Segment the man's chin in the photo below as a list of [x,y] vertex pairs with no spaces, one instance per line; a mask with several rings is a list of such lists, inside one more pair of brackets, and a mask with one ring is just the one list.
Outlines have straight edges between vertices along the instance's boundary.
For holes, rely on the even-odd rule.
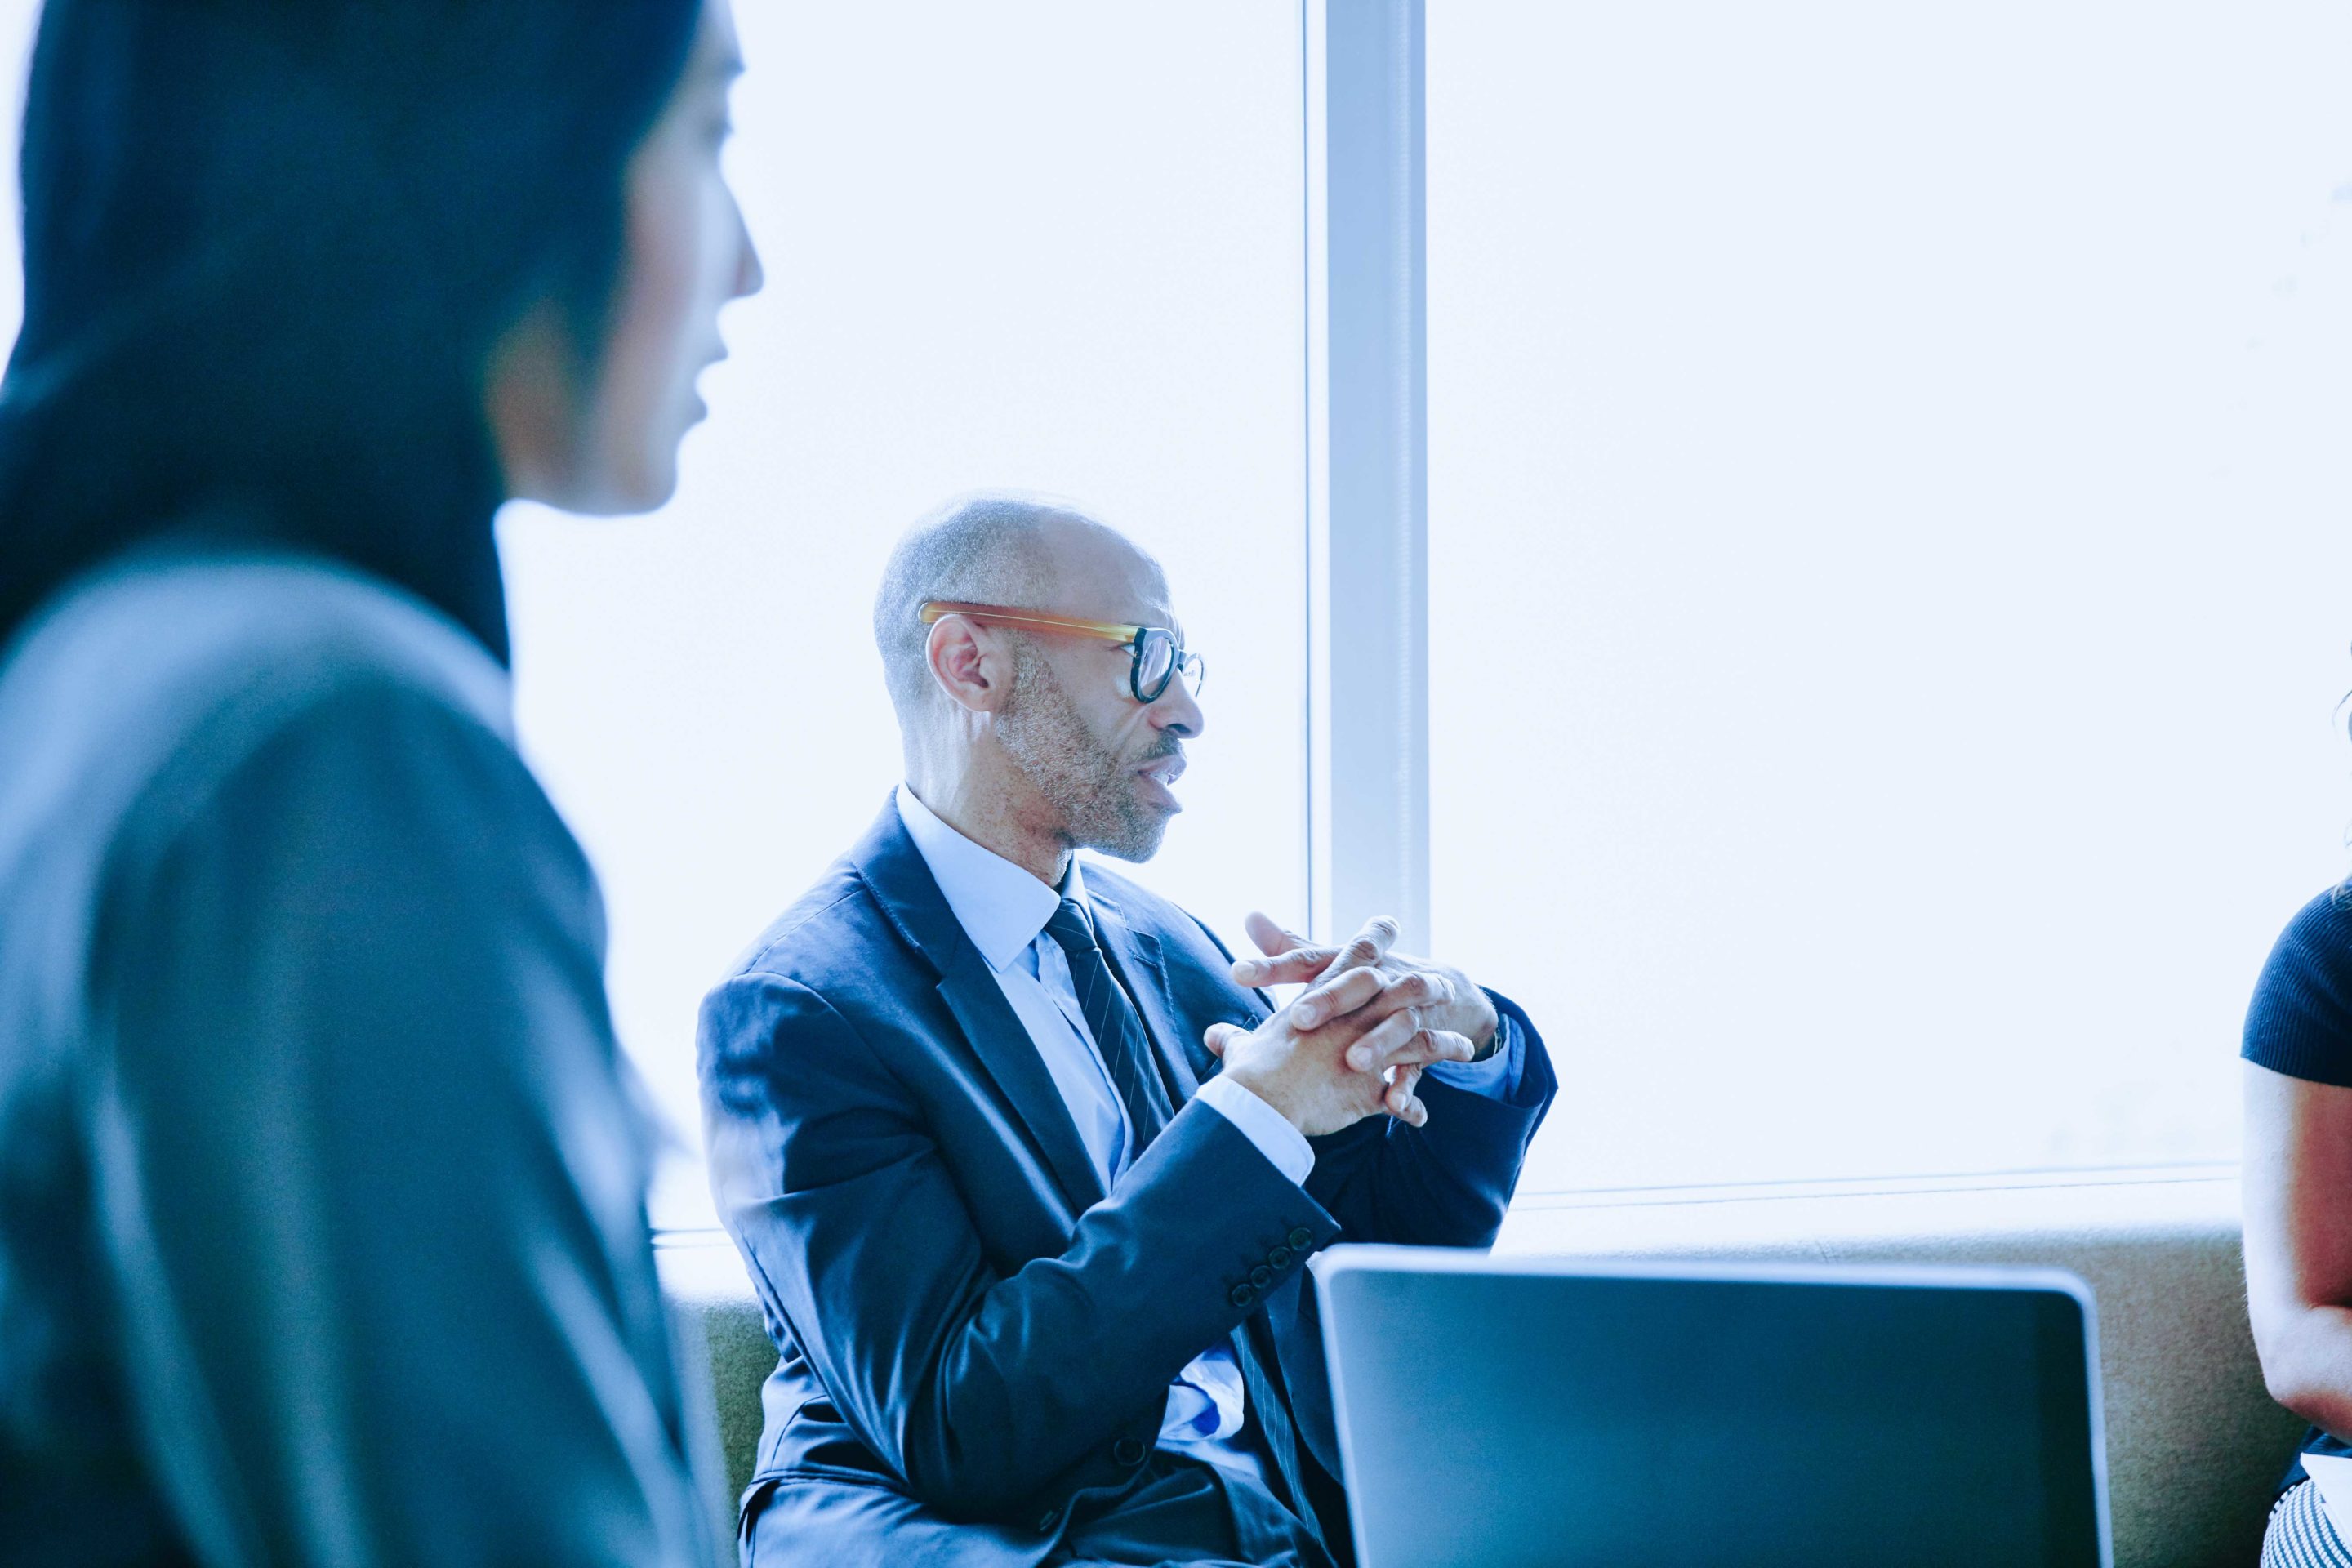
[[1144,820],[1131,820],[1122,824],[1118,833],[1099,836],[1087,846],[1093,850],[1129,863],[1141,864],[1157,856],[1174,812]]

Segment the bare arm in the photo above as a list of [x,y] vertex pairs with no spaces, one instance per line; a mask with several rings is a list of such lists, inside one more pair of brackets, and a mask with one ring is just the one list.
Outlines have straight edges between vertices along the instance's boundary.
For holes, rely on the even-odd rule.
[[2352,1089],[2300,1079],[2249,1062],[2244,1066],[2243,1241],[2250,1317],[2267,1389],[2281,1405],[2334,1434],[2352,1436]]

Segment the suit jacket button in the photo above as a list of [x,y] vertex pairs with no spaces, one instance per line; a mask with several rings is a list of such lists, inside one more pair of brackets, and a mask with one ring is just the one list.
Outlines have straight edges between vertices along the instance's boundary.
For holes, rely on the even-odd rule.
[[1311,1245],[1314,1239],[1312,1231],[1303,1226],[1291,1230],[1287,1238],[1288,1245],[1295,1250],[1301,1251],[1307,1249]]
[[1266,1266],[1261,1265],[1253,1268],[1249,1277],[1251,1285],[1263,1291],[1274,1279],[1274,1270]]
[[1235,1307],[1247,1307],[1255,1299],[1257,1291],[1249,1284],[1245,1282],[1234,1285],[1229,1293],[1229,1299]]
[[1142,1463],[1148,1452],[1143,1443],[1132,1436],[1126,1436],[1118,1438],[1112,1447],[1112,1458],[1120,1466],[1131,1468]]
[[1284,1246],[1276,1246],[1267,1256],[1267,1264],[1277,1269],[1285,1268],[1291,1263],[1295,1256],[1291,1248]]

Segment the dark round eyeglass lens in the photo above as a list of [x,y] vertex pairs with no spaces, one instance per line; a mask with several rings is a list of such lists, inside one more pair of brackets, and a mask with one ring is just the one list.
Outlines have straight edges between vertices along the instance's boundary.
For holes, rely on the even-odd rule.
[[1166,631],[1149,630],[1143,635],[1138,653],[1136,681],[1139,691],[1148,700],[1157,697],[1165,688],[1174,669],[1176,652],[1173,639]]

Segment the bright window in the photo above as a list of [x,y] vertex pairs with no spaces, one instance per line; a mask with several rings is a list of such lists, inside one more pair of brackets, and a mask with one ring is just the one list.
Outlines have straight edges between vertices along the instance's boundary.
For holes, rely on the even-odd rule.
[[[906,524],[959,491],[1003,486],[1062,494],[1132,533],[1167,564],[1189,638],[1208,658],[1207,727],[1180,792],[1188,807],[1143,877],[1234,937],[1253,905],[1299,917],[1304,899],[1303,253],[1299,25],[1295,10],[1254,0],[1129,7],[1084,3],[770,5],[737,6],[747,59],[730,169],[770,273],[766,292],[728,314],[731,359],[704,378],[714,417],[688,441],[678,499],[653,519],[595,523],[516,508],[505,523],[524,744],[599,867],[612,914],[611,985],[622,1037],[681,1131],[698,1136],[691,1045],[698,1002],[739,950],[866,828],[898,774],[898,748],[868,624],[885,555]],[[680,1161],[656,1204],[660,1221],[709,1221],[699,1162]]]
[[1433,929],[1550,1025],[1565,1084],[1527,1183],[1536,1189],[2183,1161],[2235,1154],[2237,1029],[2262,956],[2294,908],[2344,871],[2352,750],[2331,725],[2352,630],[2352,12],[2304,0],[2158,9],[2099,0],[1893,7],[1833,0],[1567,6],[1460,2],[1429,10]]
[[[2263,952],[2298,902],[2347,870],[2352,755],[2334,714],[2352,671],[2352,104],[2334,67],[2352,54],[2352,15],[2302,0],[2187,13],[2089,0],[1918,9],[1827,2],[1625,7],[1446,0],[1428,22],[1432,923],[1437,950],[1526,1002],[1550,1035],[1564,1082],[1524,1190],[2200,1161],[2234,1155],[2236,1029]],[[1161,554],[1212,679],[1183,817],[1145,877],[1234,937],[1250,906],[1297,916],[1306,889],[1302,17],[1279,3],[760,4],[737,7],[749,58],[732,169],[771,274],[766,294],[734,309],[677,500],[655,519],[593,523],[515,508],[505,521],[524,743],[602,871],[612,915],[612,985],[622,1037],[690,1147],[694,1010],[730,957],[865,828],[898,774],[898,747],[866,625],[881,559],[905,523],[958,491],[1005,486],[1066,495]],[[708,1218],[698,1161],[677,1159],[656,1207],[668,1224]],[[0,0],[0,58],[19,58],[33,7]],[[16,310],[12,202],[0,261],[0,329]]]

